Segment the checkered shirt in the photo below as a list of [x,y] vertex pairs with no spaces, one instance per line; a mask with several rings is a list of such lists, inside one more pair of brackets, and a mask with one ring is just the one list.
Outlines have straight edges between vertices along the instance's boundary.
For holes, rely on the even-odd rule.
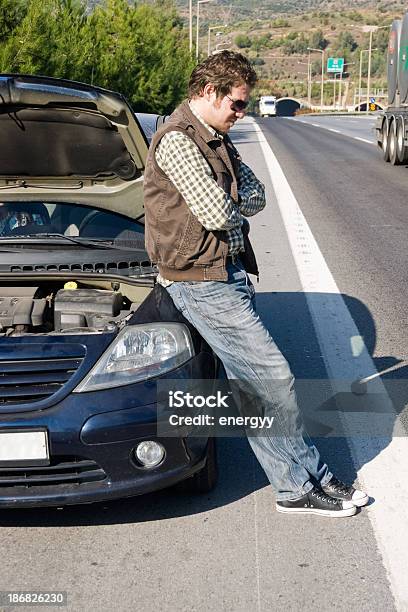
[[[226,230],[229,248],[228,255],[236,255],[245,249],[241,227],[244,217],[255,215],[265,207],[265,199],[264,186],[256,177],[249,167],[241,161],[237,175],[239,202],[235,202],[214,180],[211,168],[199,149],[192,139],[183,133],[175,131],[165,133],[156,149],[156,161],[159,166],[172,182],[181,194],[192,212],[207,230]],[[203,120],[194,109],[190,106],[193,113],[213,136],[222,139],[220,135]],[[156,281],[166,287],[173,282],[158,276]]]

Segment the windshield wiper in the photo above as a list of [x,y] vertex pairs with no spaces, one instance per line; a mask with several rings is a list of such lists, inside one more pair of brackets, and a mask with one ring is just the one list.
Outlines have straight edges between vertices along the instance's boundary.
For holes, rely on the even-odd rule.
[[105,241],[101,239],[84,239],[77,237],[67,236],[64,234],[51,232],[53,233],[48,233],[26,234],[0,237],[1,242],[15,242],[21,239],[29,239],[34,240],[48,238],[54,238],[62,239],[81,246],[89,248],[112,249],[117,250],[119,247],[114,246],[110,241]]
[[51,189],[49,188],[56,189],[80,189],[84,186],[82,181],[78,181],[72,184],[66,185],[60,185],[52,183],[48,184],[40,184],[34,183],[32,184],[24,180],[20,180],[13,184],[9,184],[4,186],[0,186],[0,190],[5,189],[16,188],[28,188]]

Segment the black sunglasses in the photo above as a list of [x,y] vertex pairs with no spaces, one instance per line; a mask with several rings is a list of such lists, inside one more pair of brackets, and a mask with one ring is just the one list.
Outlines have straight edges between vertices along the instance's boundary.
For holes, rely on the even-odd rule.
[[244,111],[247,107],[248,106],[248,102],[241,100],[234,100],[231,98],[226,94],[224,95],[232,102],[231,107],[232,110],[236,112],[240,112]]

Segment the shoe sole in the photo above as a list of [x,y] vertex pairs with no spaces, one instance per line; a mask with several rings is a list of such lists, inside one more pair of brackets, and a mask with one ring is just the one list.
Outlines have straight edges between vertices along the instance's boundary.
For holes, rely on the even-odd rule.
[[313,508],[289,508],[283,507],[276,505],[277,511],[281,513],[295,514],[304,513],[309,513],[332,518],[339,518],[348,517],[352,516],[356,514],[357,510],[356,506],[353,505],[352,507],[345,509],[333,511]]

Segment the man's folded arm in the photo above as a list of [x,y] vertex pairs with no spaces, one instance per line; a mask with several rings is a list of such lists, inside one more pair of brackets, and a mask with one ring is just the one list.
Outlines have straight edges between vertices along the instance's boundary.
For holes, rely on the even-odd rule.
[[241,161],[239,171],[238,183],[239,203],[239,208],[242,215],[247,216],[252,216],[264,209],[266,203],[265,196],[265,189],[263,184],[257,178],[250,168]]
[[227,230],[240,227],[242,222],[242,218],[239,206],[217,183],[212,176],[211,169],[195,143],[186,135],[178,131],[172,131],[165,134],[156,149],[156,160],[159,166],[172,182],[181,194],[192,212],[207,230]]

